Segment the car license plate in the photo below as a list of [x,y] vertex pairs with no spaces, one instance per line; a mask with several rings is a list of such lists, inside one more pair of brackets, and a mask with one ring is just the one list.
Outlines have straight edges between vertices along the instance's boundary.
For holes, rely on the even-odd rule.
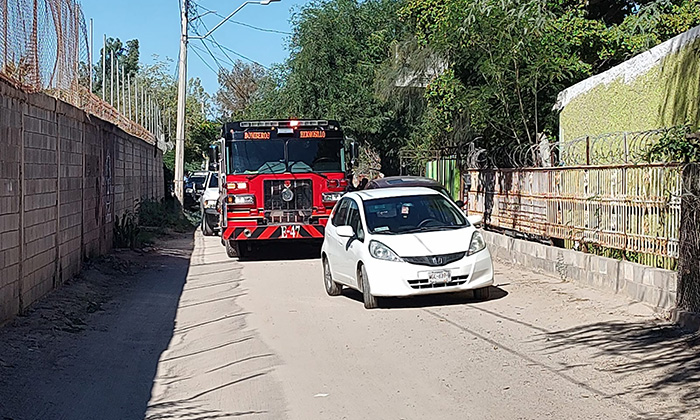
[[283,239],[288,239],[300,237],[300,231],[301,227],[298,225],[292,225],[288,226],[281,226],[280,229],[281,229],[281,233],[280,237]]
[[447,283],[451,280],[451,275],[450,271],[444,270],[439,271],[433,271],[428,273],[428,279],[431,284]]

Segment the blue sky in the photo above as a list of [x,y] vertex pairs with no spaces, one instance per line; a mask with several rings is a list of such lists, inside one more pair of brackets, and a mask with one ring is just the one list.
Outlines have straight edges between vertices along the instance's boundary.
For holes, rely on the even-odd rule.
[[[91,17],[94,22],[94,47],[97,52],[101,47],[103,33],[110,37],[119,38],[123,41],[138,38],[140,42],[141,62],[152,63],[154,54],[162,58],[168,57],[177,61],[179,46],[180,21],[178,0],[124,0],[116,1],[94,0],[81,0],[86,23]],[[232,58],[237,58],[229,49],[267,66],[281,62],[288,56],[287,45],[288,35],[258,31],[248,27],[229,22],[220,27],[212,34],[216,41],[225,47],[224,51]],[[291,13],[309,0],[282,0],[265,6],[249,3],[231,19],[246,24],[290,33],[290,21]],[[192,40],[188,55],[188,77],[199,77],[209,94],[214,94],[218,87],[216,76],[194,52],[200,53],[211,67],[218,68],[213,59],[203,48],[201,41]],[[208,0],[196,0],[197,4],[225,16],[237,8],[244,1]],[[221,50],[209,44],[211,50],[219,59],[220,64],[226,68],[229,60]],[[211,14],[202,18],[207,27],[212,28],[222,19],[218,16]],[[173,63],[173,74],[177,71]]]

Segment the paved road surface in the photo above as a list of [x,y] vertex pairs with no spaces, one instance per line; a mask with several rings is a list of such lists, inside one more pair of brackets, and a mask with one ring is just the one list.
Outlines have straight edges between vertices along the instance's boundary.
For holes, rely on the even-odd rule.
[[[118,298],[124,301],[89,321],[108,333],[107,356],[82,354],[44,377],[40,386],[16,373],[22,369],[33,370],[20,361],[14,364],[15,389],[8,394],[8,383],[0,378],[0,403],[10,395],[7,418],[17,419],[85,418],[212,419],[217,418],[320,419],[697,419],[700,367],[695,341],[654,320],[652,312],[642,305],[541,275],[498,264],[493,298],[483,302],[452,296],[389,300],[385,309],[365,311],[358,293],[348,291],[333,299],[324,293],[317,248],[272,246],[269,258],[239,262],[227,258],[217,238],[205,238],[196,233],[191,258],[161,261],[165,266],[144,274],[131,291]],[[90,329],[57,346],[88,347],[93,354],[100,346],[87,343],[99,333]],[[65,383],[65,390],[52,395],[50,389]],[[115,382],[107,386],[109,375],[114,374]],[[155,330],[149,343],[146,332]]]

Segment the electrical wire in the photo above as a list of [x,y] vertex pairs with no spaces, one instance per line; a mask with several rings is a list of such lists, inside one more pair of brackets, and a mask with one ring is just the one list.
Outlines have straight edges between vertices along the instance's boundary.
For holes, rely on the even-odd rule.
[[[242,22],[230,19],[226,21],[228,22],[250,28],[259,31],[263,32],[279,34],[284,35],[292,35],[292,33],[285,31],[275,29],[265,28],[260,27]],[[213,14],[223,19],[227,17],[213,10],[211,10],[197,3],[193,2],[197,7],[210,14]]]
[[[243,59],[260,66],[268,71],[269,69],[268,67],[256,61],[227,47],[225,47],[215,40],[215,39],[211,34],[208,38],[200,39],[205,47],[210,53],[213,57],[213,54],[206,45],[206,41],[207,41],[218,47],[222,54],[233,64],[236,62],[225,52],[227,51]],[[209,30],[206,24],[200,19],[200,22],[205,30],[208,32]],[[195,32],[198,36],[202,36],[196,28]]]

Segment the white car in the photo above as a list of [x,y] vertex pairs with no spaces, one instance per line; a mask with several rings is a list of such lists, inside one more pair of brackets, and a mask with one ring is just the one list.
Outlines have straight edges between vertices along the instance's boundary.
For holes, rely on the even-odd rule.
[[219,226],[219,213],[217,209],[217,203],[220,195],[219,184],[219,172],[209,172],[203,184],[204,189],[200,198],[201,224],[202,233],[206,236],[210,236],[214,235]]
[[330,296],[340,295],[343,285],[363,292],[365,309],[378,307],[377,297],[400,297],[472,290],[478,299],[487,299],[494,280],[492,260],[482,235],[474,226],[482,220],[480,216],[466,217],[456,205],[435,190],[423,187],[409,187],[367,190],[348,193],[335,205],[326,228],[322,251],[325,289]]

